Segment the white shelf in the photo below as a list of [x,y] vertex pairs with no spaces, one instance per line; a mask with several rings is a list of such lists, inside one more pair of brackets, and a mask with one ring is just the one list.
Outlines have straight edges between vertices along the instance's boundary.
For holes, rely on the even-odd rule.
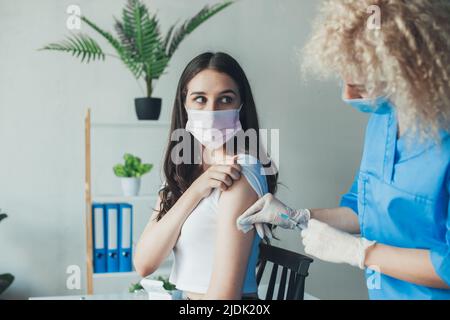
[[166,121],[152,120],[139,120],[135,121],[125,121],[111,122],[107,122],[91,121],[91,128],[167,128],[170,126],[170,122]]
[[150,201],[151,202],[156,202],[157,198],[157,195],[149,194],[145,195],[133,196],[111,195],[106,194],[104,195],[93,195],[92,197],[92,201],[95,202],[113,202],[111,203],[120,202],[137,202],[141,201],[146,202]]
[[[120,203],[127,202],[137,206],[143,205],[152,208],[156,202],[158,196],[157,192],[131,197],[124,196],[120,194],[99,194],[92,193],[92,154],[93,145],[92,136],[98,134],[103,135],[103,131],[94,134],[93,129],[106,129],[106,133],[115,129],[124,130],[134,129],[141,130],[148,130],[146,129],[158,130],[157,134],[165,136],[170,127],[170,121],[158,120],[142,120],[128,119],[107,120],[100,118],[92,119],[91,114],[91,109],[88,108],[85,120],[85,191],[88,196],[85,200],[93,200],[90,202],[107,203]],[[131,283],[136,283],[142,279],[137,272],[123,272],[95,274],[92,271],[92,263],[87,266],[87,289],[88,293],[105,294],[109,293],[126,292]],[[93,252],[92,231],[92,225],[91,221],[92,213],[91,203],[87,203],[86,218],[87,254],[92,256]],[[147,223],[148,213],[152,213],[151,209],[145,214],[138,214],[133,222],[133,231],[138,230]],[[166,275],[170,273],[171,261],[167,261],[167,265],[163,264],[154,275]],[[137,240],[133,237],[133,244]]]

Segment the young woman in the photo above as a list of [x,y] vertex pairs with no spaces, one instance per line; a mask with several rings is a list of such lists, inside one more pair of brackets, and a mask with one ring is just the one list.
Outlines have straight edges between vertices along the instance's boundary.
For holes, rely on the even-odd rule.
[[[156,208],[137,245],[134,262],[137,272],[143,276],[153,273],[173,250],[175,258],[170,280],[189,299],[227,299],[258,298],[255,274],[260,238],[253,232],[244,234],[236,228],[236,218],[260,197],[269,192],[275,192],[277,175],[264,175],[263,167],[258,158],[258,139],[253,149],[248,139],[241,147],[237,138],[238,134],[252,129],[258,132],[259,128],[255,105],[248,80],[239,64],[229,55],[222,53],[204,53],[192,60],[184,70],[179,82],[172,115],[171,136],[180,130],[185,131],[182,156],[178,151],[179,141],[171,137],[167,149],[164,164],[165,183],[160,192]],[[195,151],[200,151],[201,161],[197,161]]]

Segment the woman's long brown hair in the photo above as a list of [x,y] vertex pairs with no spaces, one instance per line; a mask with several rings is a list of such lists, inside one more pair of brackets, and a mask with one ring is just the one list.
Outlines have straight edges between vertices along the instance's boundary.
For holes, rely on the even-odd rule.
[[[157,218],[157,222],[164,216],[190,186],[195,179],[202,173],[201,165],[195,163],[193,154],[192,153],[190,163],[175,164],[171,158],[172,149],[180,142],[171,140],[172,133],[178,129],[185,129],[187,121],[187,113],[185,109],[185,104],[187,93],[187,85],[197,74],[206,69],[214,70],[226,74],[234,80],[239,88],[239,92],[243,106],[240,112],[240,121],[244,132],[249,129],[253,129],[259,132],[259,124],[254,100],[248,80],[243,70],[235,59],[229,55],[221,52],[215,53],[208,52],[195,57],[185,68],[180,78],[177,89],[172,115],[169,139],[165,155],[163,166],[163,170],[165,178],[165,184],[159,193],[161,200],[160,208]],[[266,176],[270,193],[275,193],[278,175],[276,174]],[[194,137],[190,134],[191,145],[194,145]],[[258,138],[258,147],[259,145],[259,135]],[[248,152],[248,146],[246,148]]]

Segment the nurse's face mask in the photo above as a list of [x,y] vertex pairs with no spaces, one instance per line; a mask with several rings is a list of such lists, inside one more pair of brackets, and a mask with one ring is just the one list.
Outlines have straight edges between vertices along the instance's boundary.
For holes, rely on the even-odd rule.
[[388,98],[383,96],[381,96],[374,99],[365,98],[359,99],[347,99],[343,98],[343,101],[351,106],[357,110],[364,113],[386,114],[391,112],[392,108],[391,104]]
[[380,96],[375,98],[364,98],[350,99],[344,98],[344,92],[342,95],[342,100],[357,110],[364,113],[368,113],[385,114],[391,112],[392,106],[388,98],[384,96]]
[[239,118],[240,111],[242,108],[242,104],[238,109],[235,109],[214,111],[204,110],[196,110],[185,107],[187,112],[188,118],[186,125],[186,130],[192,134],[202,145],[209,149],[217,149],[234,137],[238,131],[243,130]]

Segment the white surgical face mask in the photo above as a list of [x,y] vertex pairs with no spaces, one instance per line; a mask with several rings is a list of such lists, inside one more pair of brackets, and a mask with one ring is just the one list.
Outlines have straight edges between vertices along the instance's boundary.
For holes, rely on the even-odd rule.
[[233,137],[235,136],[238,131],[243,130],[239,118],[240,111],[242,108],[242,104],[239,109],[235,109],[215,111],[186,109],[188,117],[188,120],[186,124],[186,130],[192,134],[202,145],[209,149],[216,149],[222,146]]

